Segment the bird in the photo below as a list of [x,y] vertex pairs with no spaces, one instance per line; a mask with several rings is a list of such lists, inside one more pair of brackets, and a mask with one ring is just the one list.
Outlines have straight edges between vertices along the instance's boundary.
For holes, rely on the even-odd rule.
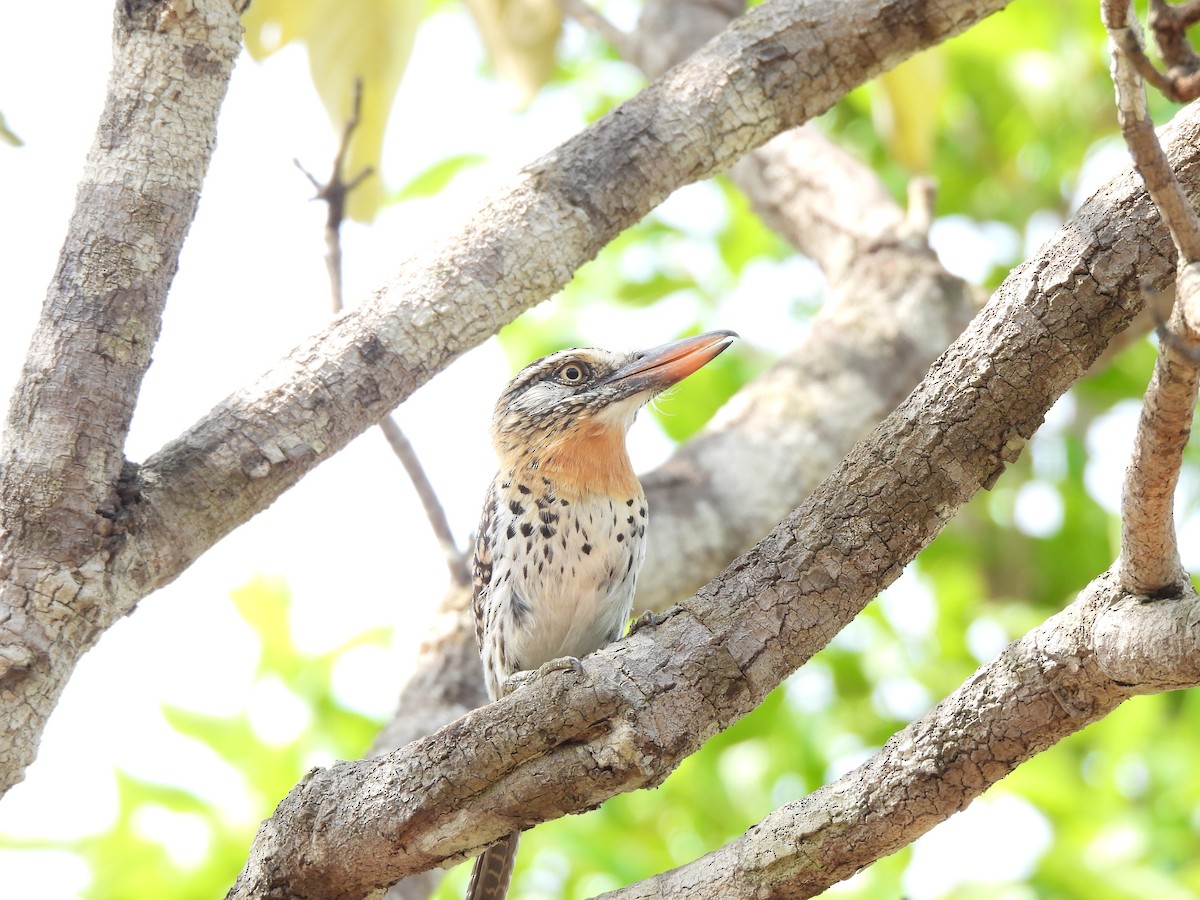
[[[625,437],[639,410],[652,399],[711,361],[731,345],[737,334],[721,329],[627,354],[588,347],[562,350],[531,363],[510,381],[496,403],[490,432],[500,466],[486,496],[475,543],[472,604],[476,633],[489,699],[498,700],[540,670],[564,664],[580,668],[579,658],[620,638],[629,622],[637,577],[644,559],[649,509],[626,450]],[[487,848],[475,861],[467,892],[467,900],[502,900],[507,894],[520,832],[514,832]]]

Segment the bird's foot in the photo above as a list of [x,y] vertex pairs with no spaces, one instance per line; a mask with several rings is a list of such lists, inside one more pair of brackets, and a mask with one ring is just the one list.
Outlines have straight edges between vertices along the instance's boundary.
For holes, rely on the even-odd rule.
[[631,624],[627,635],[631,635],[645,627],[654,627],[658,625],[666,619],[666,615],[659,616],[651,610],[647,609]]
[[511,692],[543,677],[551,672],[570,669],[578,675],[584,675],[584,669],[581,661],[573,656],[565,656],[548,661],[535,670],[524,670],[515,672],[505,679],[505,687]]

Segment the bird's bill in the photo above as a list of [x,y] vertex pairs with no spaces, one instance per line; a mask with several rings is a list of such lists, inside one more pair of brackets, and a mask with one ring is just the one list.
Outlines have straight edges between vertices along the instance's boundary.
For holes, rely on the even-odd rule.
[[734,331],[719,330],[671,342],[636,353],[630,362],[612,374],[607,381],[621,385],[622,393],[634,394],[644,391],[661,391],[679,382],[705,365],[730,346],[737,335]]

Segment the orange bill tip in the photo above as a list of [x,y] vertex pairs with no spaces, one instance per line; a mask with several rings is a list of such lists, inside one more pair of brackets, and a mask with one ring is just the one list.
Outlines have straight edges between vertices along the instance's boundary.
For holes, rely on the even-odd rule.
[[679,382],[705,365],[729,347],[738,336],[734,331],[718,330],[674,341],[636,353],[628,364],[612,374],[608,380],[622,382],[637,391],[646,390],[661,391]]

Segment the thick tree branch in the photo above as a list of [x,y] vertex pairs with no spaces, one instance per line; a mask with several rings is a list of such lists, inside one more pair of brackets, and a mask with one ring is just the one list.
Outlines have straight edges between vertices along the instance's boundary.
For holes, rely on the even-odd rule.
[[[590,807],[620,791],[656,784],[709,736],[742,716],[861,610],[980,487],[989,486],[1020,451],[1052,403],[1098,357],[1109,337],[1129,320],[1140,301],[1139,280],[1166,281],[1172,272],[1169,242],[1136,178],[1127,174],[1104,188],[1034,259],[1013,272],[965,334],[941,357],[915,392],[773,533],[655,627],[644,629],[584,661],[584,674],[554,673],[392,755],[315,772],[291,793],[261,830],[246,869],[230,897],[254,896],[271,884],[313,897],[363,894],[412,871],[462,858],[510,830]],[[1194,681],[1194,630],[1189,611],[1156,631],[1173,636],[1185,670],[1143,686],[1155,690]],[[1194,153],[1200,116],[1188,109],[1172,130],[1172,153]],[[1130,675],[1138,668],[1122,650],[1103,667]],[[1071,685],[1075,667],[1068,653],[1058,676]],[[1107,641],[1119,640],[1120,625],[1101,629]],[[564,718],[547,721],[545,709],[561,710]],[[1073,701],[1074,694],[1059,689],[1056,702]]]
[[810,248],[831,279],[824,305],[798,347],[721,409],[710,427],[644,480],[656,521],[649,535],[647,564],[639,581],[638,606],[661,609],[698,587],[719,567],[747,548],[808,495],[856,442],[905,397],[978,307],[978,294],[960,279],[948,274],[920,237],[911,232],[902,210],[881,190],[873,173],[806,127],[782,135],[734,167],[739,182],[755,197],[777,196],[767,220]]
[[0,792],[18,780],[34,753],[43,722],[80,654],[136,599],[127,584],[106,572],[121,547],[123,509],[136,498],[122,452],[138,394],[156,340],[167,293],[213,149],[217,115],[240,44],[242,1],[196,0],[192,3],[116,4],[113,61],[106,103],[78,191],[75,209],[8,414],[0,446],[0,716],[6,724],[0,743]]
[[1194,593],[1162,605],[1147,605],[1126,593],[1112,570],[1091,583],[1069,607],[1012,644],[923,717],[898,732],[864,764],[808,796],[776,810],[735,841],[687,865],[604,895],[609,900],[648,898],[786,896],[792,898],[813,897],[875,860],[898,850],[960,810],[1020,764],[1107,714],[1128,697],[1200,684],[1200,606]]
[[[751,546],[812,491],[848,450],[908,394],[983,301],[963,282],[947,273],[872,171],[828,140],[811,124],[782,133],[737,162],[729,173],[764,221],[819,264],[831,285],[822,310],[799,346],[722,410],[707,431],[643,480],[655,523],[649,534],[647,563],[639,580],[637,607],[660,611],[695,590],[741,552]],[[687,57],[743,10],[742,0],[646,0],[639,22],[632,60],[652,77]]]

